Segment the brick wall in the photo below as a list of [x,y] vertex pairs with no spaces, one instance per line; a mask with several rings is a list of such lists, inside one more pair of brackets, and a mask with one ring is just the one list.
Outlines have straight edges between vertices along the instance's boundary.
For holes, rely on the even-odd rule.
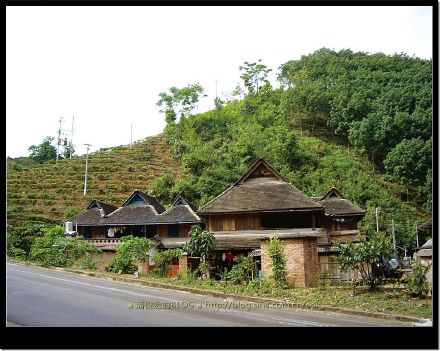
[[[319,271],[319,265],[317,247],[317,238],[290,238],[288,239],[281,239],[283,246],[283,250],[286,258],[287,274],[288,281],[300,287],[309,286],[311,275],[316,275]],[[270,260],[268,255],[269,241],[267,240],[261,240],[261,260],[262,274],[265,278],[269,277],[271,273]]]

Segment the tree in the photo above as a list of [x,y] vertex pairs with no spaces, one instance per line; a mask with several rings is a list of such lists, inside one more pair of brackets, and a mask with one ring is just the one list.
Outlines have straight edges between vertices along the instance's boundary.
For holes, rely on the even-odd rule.
[[274,235],[276,236],[271,237],[269,241],[269,254],[271,270],[271,276],[274,281],[276,286],[283,287],[287,285],[287,276],[286,259],[283,250],[283,245],[278,235]]
[[263,60],[259,59],[257,62],[250,63],[245,61],[243,66],[240,65],[239,68],[240,71],[245,71],[241,74],[240,78],[242,78],[245,86],[248,90],[248,94],[257,94],[259,90],[259,85],[264,82],[268,82],[267,77],[268,73],[272,71],[272,69],[268,69],[266,65],[259,63]]
[[405,139],[400,143],[389,153],[384,161],[386,175],[389,180],[396,181],[408,187],[411,186],[422,186],[425,182],[428,171],[431,167],[432,151],[432,138],[426,142],[418,138],[409,140]]
[[34,145],[30,146],[28,149],[30,152],[29,158],[34,161],[38,163],[43,163],[52,160],[56,160],[57,152],[55,147],[51,144],[54,139],[53,137],[48,136],[44,138],[42,143],[36,146]]
[[171,123],[176,121],[178,114],[181,117],[188,116],[191,112],[196,106],[197,102],[199,101],[200,95],[204,92],[204,88],[198,83],[196,84],[188,85],[187,87],[179,88],[173,86],[169,89],[169,93],[165,92],[161,92],[159,95],[160,98],[157,103],[157,106],[165,107],[159,111],[165,114],[165,118],[167,123]]
[[74,146],[70,143],[68,145],[64,146],[63,155],[65,159],[70,158],[70,155],[74,156],[73,155],[75,152]]
[[216,240],[212,232],[207,231],[202,229],[199,225],[193,225],[188,234],[190,238],[189,242],[185,244],[183,249],[190,255],[194,257],[200,257],[200,263],[204,264],[209,257],[216,244]]
[[332,244],[341,250],[340,255],[336,256],[335,260],[341,264],[341,271],[346,272],[350,270],[354,270],[360,274],[362,282],[368,285],[371,291],[376,290],[382,284],[383,274],[380,267],[383,262],[390,259],[394,253],[394,249],[392,244],[391,237],[380,232],[374,234],[367,240],[355,244],[352,242],[343,243],[339,242],[333,242]]

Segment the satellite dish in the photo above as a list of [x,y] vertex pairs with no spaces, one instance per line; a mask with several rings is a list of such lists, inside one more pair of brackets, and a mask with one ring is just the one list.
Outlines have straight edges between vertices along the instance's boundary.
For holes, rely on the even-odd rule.
[[397,259],[393,258],[388,262],[390,263],[388,263],[391,269],[396,269],[399,265],[399,263]]

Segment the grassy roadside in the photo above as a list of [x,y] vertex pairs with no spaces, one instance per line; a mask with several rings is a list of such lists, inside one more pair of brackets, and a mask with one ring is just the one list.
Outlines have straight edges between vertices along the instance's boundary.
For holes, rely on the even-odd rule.
[[322,305],[368,312],[374,312],[396,314],[422,318],[432,318],[432,298],[422,299],[408,297],[402,289],[380,291],[376,292],[369,292],[368,290],[357,288],[354,295],[352,289],[333,287],[301,288],[297,287],[293,288],[283,289],[265,286],[260,286],[254,283],[235,285],[229,283],[227,286],[224,282],[209,280],[204,281],[200,280],[191,281],[175,278],[159,278],[152,276],[140,277],[141,280],[156,281],[181,286],[192,287],[205,290],[218,291],[246,296],[252,296],[272,298],[276,298],[302,305]]
[[[194,279],[186,277],[180,278],[163,278],[151,275],[142,276],[137,280],[141,281],[161,283],[210,291],[215,291],[243,296],[273,298],[302,305],[328,306],[365,312],[376,312],[401,315],[420,318],[432,318],[432,298],[422,299],[408,297],[403,289],[386,289],[385,291],[371,292],[357,287],[355,295],[351,289],[337,287],[297,288],[282,289],[273,287],[258,281],[236,285],[219,281]],[[111,273],[103,270],[80,270],[90,274],[104,274],[110,277],[116,277],[133,278],[133,275]],[[34,262],[14,260],[9,261],[14,262],[40,266]]]

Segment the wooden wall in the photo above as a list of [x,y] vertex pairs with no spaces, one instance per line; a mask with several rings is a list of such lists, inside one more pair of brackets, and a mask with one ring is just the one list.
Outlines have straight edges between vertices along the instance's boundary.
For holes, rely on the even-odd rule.
[[[179,227],[179,237],[187,237],[190,229],[193,224],[180,224]],[[162,238],[167,238],[168,236],[168,225],[166,224],[162,225],[158,225],[157,232],[158,236]]]
[[218,231],[248,230],[257,230],[261,229],[261,220],[259,214],[232,214],[230,215],[210,215],[208,218],[208,230],[213,232]]

